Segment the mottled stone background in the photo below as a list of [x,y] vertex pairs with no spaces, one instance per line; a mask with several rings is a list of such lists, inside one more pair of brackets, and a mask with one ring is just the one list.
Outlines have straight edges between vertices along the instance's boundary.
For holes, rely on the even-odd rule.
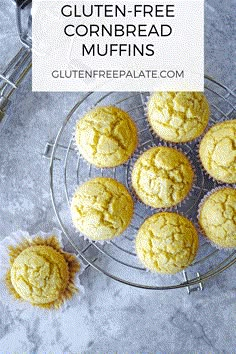
[[[83,274],[82,282],[86,290],[86,295],[82,301],[56,316],[40,317],[37,313],[32,316],[30,311],[14,311],[5,304],[0,304],[0,353],[56,353],[97,353],[112,352],[145,353],[151,352],[172,353],[236,353],[236,287],[235,266],[224,273],[208,281],[203,292],[195,292],[188,296],[185,289],[166,292],[144,291],[119,284],[90,269]],[[1,239],[18,229],[34,232],[40,229],[49,230],[57,224],[49,195],[49,184],[48,161],[41,156],[47,141],[53,139],[67,112],[83,93],[31,93],[31,77],[30,74],[12,98],[12,103],[7,112],[7,118],[0,134],[0,235]],[[205,72],[213,76],[233,89],[235,85],[235,22],[236,4],[235,0],[207,0],[205,4]],[[14,7],[10,0],[0,0],[0,73],[7,62],[20,46],[15,26]]]

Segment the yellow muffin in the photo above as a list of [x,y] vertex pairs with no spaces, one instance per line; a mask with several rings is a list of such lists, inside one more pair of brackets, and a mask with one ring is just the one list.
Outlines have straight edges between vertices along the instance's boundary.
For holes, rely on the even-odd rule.
[[147,219],[142,225],[139,230],[135,242],[137,255],[140,260],[146,267],[152,271],[167,274],[174,274],[184,269],[190,265],[194,259],[198,249],[198,237],[197,232],[193,224],[186,218],[176,213],[163,212],[155,214]]
[[210,111],[208,102],[204,94],[197,92],[154,92],[150,98],[148,104],[148,119],[153,129],[162,139],[177,143],[190,141],[196,138],[202,134],[208,123]]
[[236,247],[236,189],[227,187],[217,190],[207,197],[204,201],[200,208],[199,215],[199,223],[205,235],[213,242],[218,246],[228,248],[232,247]]
[[206,134],[203,138],[200,144],[199,154],[203,165],[206,170],[209,174],[211,176],[217,180],[227,183],[236,183],[236,121],[235,119],[216,124],[212,127]]
[[72,219],[75,226],[79,231],[92,240],[106,240],[111,239],[121,234],[128,226],[131,220],[133,213],[133,201],[125,186],[111,178],[100,177],[92,179],[78,187],[72,199],[71,208]]
[[79,120],[76,126],[75,136],[75,140],[78,148],[83,157],[90,163],[98,167],[114,167],[124,163],[128,160],[133,153],[137,145],[137,129],[132,119],[125,111],[113,106],[107,106],[105,107],[97,107],[86,113],[84,117]]
[[164,208],[174,206],[184,199],[191,189],[194,175],[192,168],[186,156],[182,153],[175,149],[161,146],[162,147],[154,147],[143,153],[135,163],[132,173],[132,185],[137,195],[145,204],[155,208]]
[[39,305],[48,304],[58,299],[64,291],[68,284],[69,276],[68,266],[62,254],[49,246],[43,245],[36,245],[27,248],[20,253],[15,259],[10,272],[11,282],[12,285],[21,298],[32,303],[32,304]]

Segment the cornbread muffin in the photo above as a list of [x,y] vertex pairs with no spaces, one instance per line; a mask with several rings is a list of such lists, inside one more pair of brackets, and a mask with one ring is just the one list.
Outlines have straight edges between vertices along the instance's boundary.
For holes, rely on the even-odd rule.
[[83,157],[90,163],[98,167],[114,167],[124,163],[128,160],[133,153],[137,145],[137,129],[132,119],[125,111],[113,106],[108,106],[104,107],[97,107],[86,113],[84,117],[77,122],[75,134],[75,140],[78,148]]
[[143,223],[138,232],[135,243],[137,256],[144,265],[147,268],[152,271],[165,274],[174,274],[184,269],[190,265],[194,259],[198,249],[198,237],[196,229],[188,219],[176,213],[162,212],[150,217]]
[[109,240],[121,234],[128,226],[131,220],[133,213],[133,201],[127,190],[122,184],[111,178],[99,177],[88,181],[78,187],[72,199],[71,208],[71,214],[74,225],[79,231],[92,240]]
[[236,247],[236,189],[228,187],[224,187],[215,191],[206,198],[200,206],[199,215],[199,223],[205,235],[213,242],[217,245],[221,247],[226,248]]
[[58,238],[54,235],[46,235],[42,236],[34,235],[30,237],[26,232],[27,236],[21,236],[17,245],[14,241],[14,246],[10,245],[8,247],[7,254],[10,266],[6,274],[6,286],[14,298],[28,302],[35,306],[50,309],[58,309],[64,302],[72,297],[74,293],[79,292],[76,282],[76,276],[81,267],[75,255],[63,251]]
[[68,266],[62,254],[61,254],[49,246],[43,245],[39,245],[30,247],[21,252],[15,260],[11,269],[11,283],[21,298],[34,304],[47,304],[57,300],[64,291],[67,285],[69,278]]
[[172,148],[160,146],[161,147],[153,147],[142,154],[135,163],[132,173],[132,185],[137,195],[141,200],[145,204],[155,208],[167,208],[176,205],[186,197],[190,190],[192,185],[194,174],[191,166],[186,156],[177,150]]
[[202,163],[208,174],[217,180],[227,183],[236,183],[236,119],[216,124],[212,127],[206,134],[203,138],[200,144],[199,153]]
[[190,141],[196,138],[202,134],[208,123],[210,111],[208,102],[204,94],[197,92],[154,92],[150,98],[148,104],[148,119],[153,129],[159,137],[165,140],[177,143]]

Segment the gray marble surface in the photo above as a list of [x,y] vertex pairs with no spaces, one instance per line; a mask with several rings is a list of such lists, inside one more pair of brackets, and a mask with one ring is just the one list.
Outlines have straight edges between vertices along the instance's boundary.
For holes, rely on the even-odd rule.
[[[91,269],[87,270],[81,277],[86,293],[80,303],[71,305],[68,309],[53,316],[40,316],[29,311],[13,311],[5,304],[0,304],[0,354],[43,353],[115,353],[236,353],[236,279],[234,266],[206,283],[204,292],[195,292],[190,295],[183,289],[164,292],[148,291],[132,288],[115,282]],[[41,158],[46,142],[53,139],[67,112],[83,93],[31,93],[31,79],[30,74],[12,98],[12,103],[8,110],[6,120],[0,135],[0,176],[1,180],[0,191],[0,238],[7,236],[13,231],[23,229],[33,232],[41,229],[47,231],[58,225],[51,204],[49,193],[49,185],[48,160]],[[235,0],[207,0],[205,4],[205,71],[234,89],[235,83],[235,39],[234,16],[236,8]],[[20,46],[15,28],[14,15],[14,8],[10,0],[0,0],[0,72],[4,67],[5,63]]]

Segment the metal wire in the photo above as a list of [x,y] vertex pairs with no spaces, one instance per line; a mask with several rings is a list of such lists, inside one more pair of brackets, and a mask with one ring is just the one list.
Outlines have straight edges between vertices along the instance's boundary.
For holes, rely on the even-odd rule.
[[[134,158],[121,167],[109,169],[99,169],[87,164],[74,148],[71,137],[77,118],[92,106],[109,104],[116,105],[130,112],[136,122],[139,132],[140,147],[146,147],[151,144],[159,144],[158,138],[150,130],[144,119],[146,94],[140,93],[127,94],[124,98],[122,93],[107,93],[98,98],[96,93],[88,93],[83,100],[77,102],[65,119],[58,133],[52,149],[50,163],[50,187],[53,206],[58,220],[65,235],[79,256],[94,268],[115,280],[136,287],[154,290],[163,290],[187,287],[188,291],[195,290],[202,290],[204,281],[223,271],[236,262],[236,251],[226,252],[215,248],[200,236],[200,251],[195,261],[184,273],[182,282],[179,275],[167,277],[152,274],[146,271],[138,261],[135,253],[133,241],[139,227],[145,218],[152,214],[153,210],[136,201],[133,221],[127,231],[122,236],[103,244],[92,242],[85,239],[74,230],[70,216],[70,201],[76,185],[94,176],[108,176],[118,179],[130,189],[129,177]],[[219,185],[212,181],[199,166],[199,162],[196,156],[196,148],[197,142],[191,142],[187,144],[181,144],[181,148],[186,152],[195,165],[197,177],[196,182],[188,202],[178,205],[176,210],[196,219],[196,212],[199,201],[208,190]],[[212,109],[211,122],[232,118],[231,114],[236,111],[232,101],[236,97],[234,92],[206,75],[205,79],[206,83],[205,88]],[[88,107],[87,102],[93,103]],[[197,284],[197,288],[192,287]]]
[[18,33],[23,46],[13,58],[7,65],[5,69],[0,75],[0,121],[3,119],[6,109],[9,103],[9,99],[10,97],[26,75],[31,68],[31,47],[32,43],[31,38],[31,30],[32,26],[31,21],[31,1],[27,0],[20,3],[16,7],[16,14]]
[[8,64],[3,73],[0,73],[0,122],[3,118],[6,110],[9,104],[9,100],[11,96],[15,90],[22,81],[31,68],[31,51],[28,49],[22,47],[12,60]]

